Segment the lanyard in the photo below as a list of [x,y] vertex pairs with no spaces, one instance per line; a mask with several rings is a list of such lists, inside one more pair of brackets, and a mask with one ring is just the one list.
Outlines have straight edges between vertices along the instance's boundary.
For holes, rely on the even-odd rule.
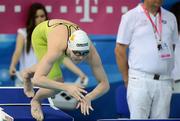
[[159,37],[159,41],[161,41],[162,31],[162,20],[161,9],[159,9],[159,31],[156,25],[151,18],[149,13],[147,9],[146,9],[144,5],[142,5],[142,7],[144,11],[144,12],[150,21],[155,31],[154,34],[155,32],[155,36],[157,36],[156,33],[157,33]]

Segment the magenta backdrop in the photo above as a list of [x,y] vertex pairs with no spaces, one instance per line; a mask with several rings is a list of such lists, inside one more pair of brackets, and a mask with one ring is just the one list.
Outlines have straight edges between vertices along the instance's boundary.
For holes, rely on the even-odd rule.
[[[117,31],[122,13],[136,6],[140,1],[141,0],[0,0],[0,33],[10,34],[12,33],[16,33],[17,28],[22,27],[25,25],[26,16],[27,14],[27,10],[32,2],[40,2],[44,4],[47,8],[47,10],[50,5],[51,7],[51,12],[49,12],[49,17],[52,18],[56,18],[67,19],[76,23],[80,25],[82,29],[86,30],[89,34],[109,34],[113,35],[117,33]],[[15,12],[14,8],[15,8],[16,5],[21,6],[21,11],[19,12]]]

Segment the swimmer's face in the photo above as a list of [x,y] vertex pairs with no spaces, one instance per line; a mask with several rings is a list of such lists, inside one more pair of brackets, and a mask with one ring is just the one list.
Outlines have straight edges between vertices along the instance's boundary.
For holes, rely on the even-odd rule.
[[46,16],[45,13],[42,9],[38,9],[36,12],[35,19],[35,24],[37,25],[42,22],[46,20]]
[[71,59],[74,63],[79,63],[86,59],[89,53],[89,50],[79,51],[71,50],[70,53],[70,55],[69,55]]

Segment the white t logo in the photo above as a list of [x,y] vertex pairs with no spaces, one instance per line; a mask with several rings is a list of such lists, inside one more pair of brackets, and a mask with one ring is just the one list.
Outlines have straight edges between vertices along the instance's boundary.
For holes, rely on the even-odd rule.
[[[90,18],[90,0],[84,0],[84,17],[80,19],[80,22],[93,22],[93,20],[94,19]],[[98,3],[98,0],[94,0],[94,2],[97,6]],[[80,0],[76,0],[76,4],[79,4]]]

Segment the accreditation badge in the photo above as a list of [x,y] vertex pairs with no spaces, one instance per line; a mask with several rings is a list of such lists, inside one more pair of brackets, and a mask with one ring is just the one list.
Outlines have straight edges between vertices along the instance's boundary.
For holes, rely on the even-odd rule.
[[163,42],[160,44],[158,44],[158,48],[159,56],[161,59],[168,59],[172,58],[172,54],[170,50],[170,48],[167,43]]

